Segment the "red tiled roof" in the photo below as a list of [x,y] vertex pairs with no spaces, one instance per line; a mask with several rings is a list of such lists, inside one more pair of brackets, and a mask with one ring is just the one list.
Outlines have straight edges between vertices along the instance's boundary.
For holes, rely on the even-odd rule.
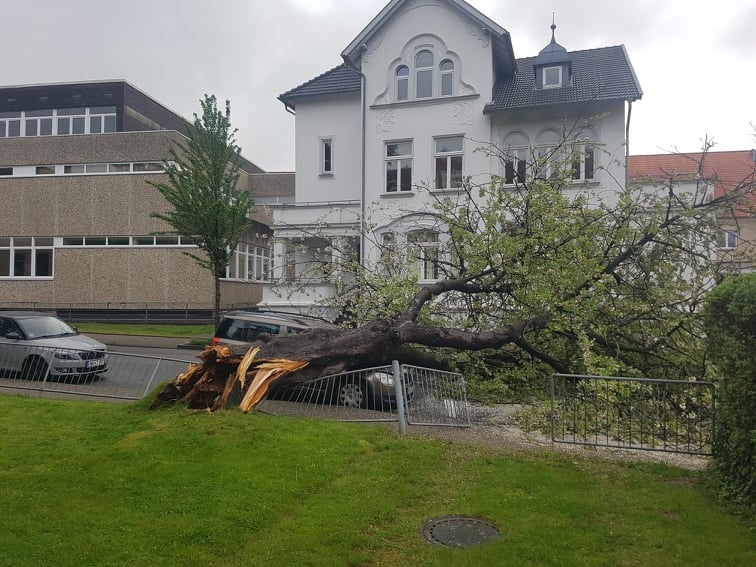
[[[714,190],[714,198],[720,197],[737,188],[747,188],[744,192],[752,208],[756,206],[756,150],[742,150],[740,151],[709,151],[705,155],[701,152],[690,153],[642,155],[630,156],[628,161],[629,177],[632,182],[641,183],[648,181],[658,183],[667,182],[673,178],[678,181],[695,180],[700,171],[703,178],[711,182]],[[739,216],[748,212],[742,210],[735,213]]]

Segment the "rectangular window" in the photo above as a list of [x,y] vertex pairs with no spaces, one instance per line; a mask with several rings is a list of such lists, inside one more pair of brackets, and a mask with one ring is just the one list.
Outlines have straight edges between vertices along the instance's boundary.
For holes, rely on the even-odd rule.
[[463,150],[463,136],[434,138],[434,153],[435,189],[458,188],[462,186]]
[[579,147],[573,155],[572,162],[572,179],[576,181],[591,181],[595,179],[595,147],[591,144],[586,144]]
[[320,175],[333,175],[333,138],[324,138],[320,140]]
[[0,176],[12,176],[13,174],[13,167],[0,167]]
[[156,172],[163,171],[163,167],[162,163],[158,162],[147,162],[143,163],[133,163],[133,172]]
[[720,232],[720,236],[719,247],[722,249],[734,249],[737,245],[738,235],[736,230],[732,229],[724,229]]
[[396,142],[386,143],[385,168],[385,191],[388,193],[400,191],[405,192],[411,191],[412,187],[412,141]]
[[416,98],[427,98],[432,97],[433,71],[432,68],[427,70],[421,70],[417,71]]
[[562,86],[562,69],[561,65],[556,67],[547,67],[543,69],[543,89],[552,88],[557,88]]
[[243,281],[269,281],[271,276],[270,271],[272,252],[269,248],[242,243],[240,243],[237,248],[226,270],[225,277],[229,279],[235,279]]
[[55,173],[55,166],[36,166],[35,171],[36,175],[54,175]]
[[54,256],[53,241],[52,237],[2,237],[0,241],[0,278],[23,278],[27,279],[40,278],[53,278],[53,262]]

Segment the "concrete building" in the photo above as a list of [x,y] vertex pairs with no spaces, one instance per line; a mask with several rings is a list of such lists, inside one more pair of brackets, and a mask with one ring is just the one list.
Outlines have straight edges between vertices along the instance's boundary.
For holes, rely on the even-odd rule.
[[[347,242],[363,264],[377,261],[381,253],[376,243],[389,241],[399,246],[419,246],[418,258],[433,257],[433,248],[443,247],[444,234],[434,231],[428,211],[435,198],[459,195],[463,180],[483,185],[495,174],[513,188],[528,176],[547,175],[556,160],[572,163],[573,188],[590,186],[610,200],[624,180],[630,104],[643,95],[623,45],[570,52],[556,41],[555,28],[532,31],[544,35],[545,48],[534,56],[517,59],[507,30],[462,0],[391,0],[341,53],[343,63],[278,97],[295,118],[296,177],[294,202],[274,207],[275,285],[265,285],[264,304],[270,308],[294,311],[316,310],[335,293],[334,277],[343,277],[338,269],[317,269],[317,265],[339,265]],[[418,278],[421,282],[435,279],[431,262],[419,262]]]
[[[166,211],[169,205],[148,182],[166,179],[161,163],[172,146],[184,138],[185,120],[123,80],[98,82],[1,87],[0,99],[0,308],[93,309],[207,309],[213,304],[213,278],[183,252],[197,250],[191,239],[183,236],[156,236],[168,227],[149,215],[155,211]],[[270,274],[269,213],[264,206],[249,212],[255,223],[241,245],[222,285],[222,302],[226,305],[254,306],[261,297],[260,283]],[[240,183],[266,201],[278,202],[294,191],[287,175],[268,174],[249,160],[242,160]]]

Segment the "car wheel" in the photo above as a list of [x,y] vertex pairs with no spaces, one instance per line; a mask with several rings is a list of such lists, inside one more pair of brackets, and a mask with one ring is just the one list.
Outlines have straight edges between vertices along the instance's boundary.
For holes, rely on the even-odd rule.
[[44,359],[36,356],[31,356],[24,361],[22,367],[22,377],[31,380],[42,380],[46,377],[48,370],[48,364]]
[[361,408],[366,408],[369,397],[369,392],[367,387],[362,381],[342,381],[337,392],[338,396],[337,399],[339,404],[346,407]]

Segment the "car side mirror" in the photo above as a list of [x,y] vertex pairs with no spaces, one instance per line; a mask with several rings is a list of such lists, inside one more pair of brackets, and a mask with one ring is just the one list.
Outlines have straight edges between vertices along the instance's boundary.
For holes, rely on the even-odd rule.
[[18,340],[21,338],[19,333],[16,331],[9,331],[11,332],[6,333],[5,338],[9,339],[10,340]]

